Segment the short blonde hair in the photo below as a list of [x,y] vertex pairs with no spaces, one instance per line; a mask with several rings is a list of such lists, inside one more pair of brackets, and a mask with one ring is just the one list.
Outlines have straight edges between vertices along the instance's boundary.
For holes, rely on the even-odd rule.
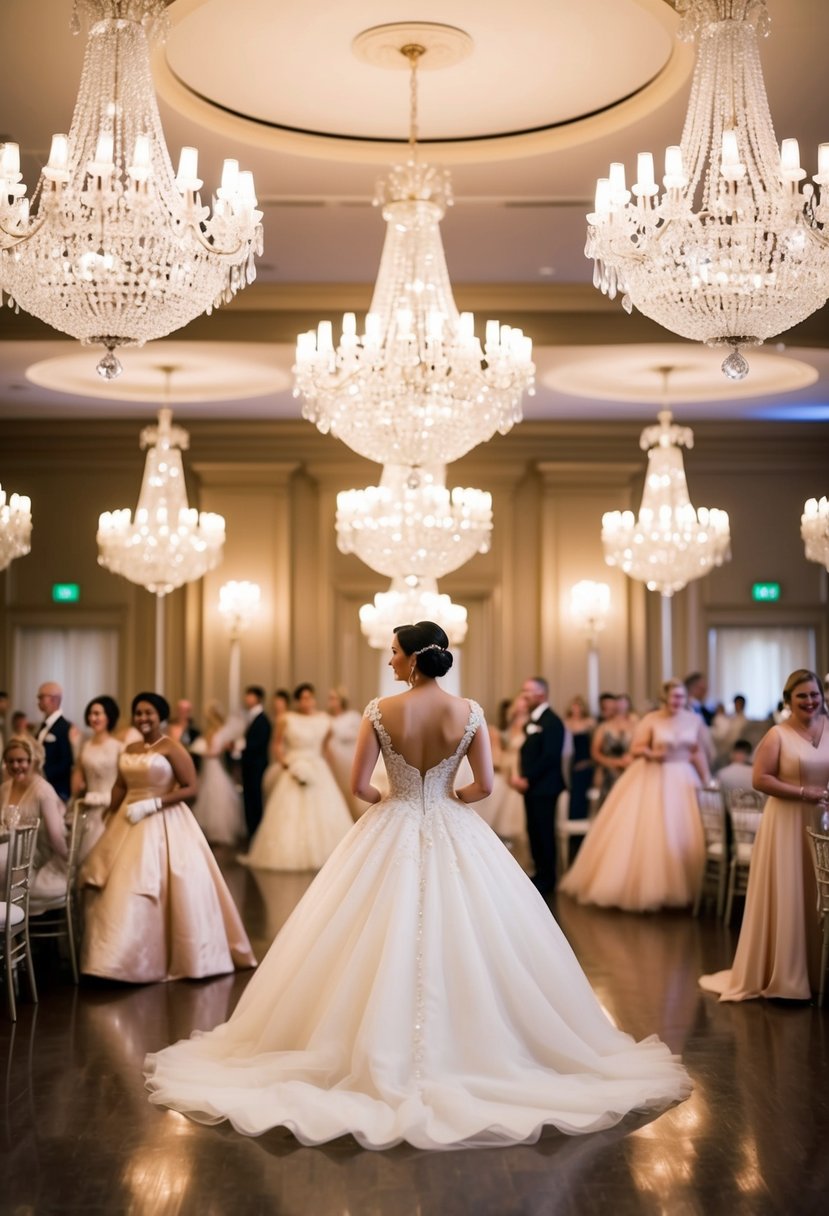
[[674,677],[664,681],[660,688],[660,699],[663,703],[667,703],[668,698],[672,690],[676,688],[681,688],[683,692],[687,692],[685,683],[679,679]]
[[16,749],[24,751],[29,758],[33,771],[37,773],[41,772],[45,757],[44,749],[38,741],[29,735],[12,735],[4,747],[2,756],[4,763],[9,753]]

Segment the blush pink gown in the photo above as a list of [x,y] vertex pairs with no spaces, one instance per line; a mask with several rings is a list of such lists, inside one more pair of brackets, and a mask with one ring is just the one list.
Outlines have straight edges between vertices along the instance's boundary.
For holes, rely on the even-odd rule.
[[696,799],[700,778],[690,759],[697,743],[699,724],[695,714],[683,712],[671,717],[655,715],[652,730],[652,745],[665,753],[663,761],[636,758],[613,785],[573,864],[559,885],[559,890],[576,898],[579,902],[644,912],[667,906],[686,906],[694,900],[704,865],[705,845]]
[[119,761],[119,771],[127,786],[127,799],[107,823],[104,833],[82,866],[78,882],[86,890],[81,969],[84,973],[137,983],[212,976],[255,965],[255,960],[238,911],[203,834],[185,803],[172,804],[132,825],[125,815],[129,803],[168,792],[174,785],[174,773],[168,760],[161,753],[122,753]]
[[[814,825],[815,804],[771,796],[766,803],[752,856],[744,915],[732,969],[701,977],[699,985],[728,1002],[763,997],[808,1000],[819,987],[820,939],[817,917],[817,891],[805,828]],[[817,749],[786,724],[772,727],[780,739],[779,779],[797,785],[829,785],[829,728],[825,728]]]

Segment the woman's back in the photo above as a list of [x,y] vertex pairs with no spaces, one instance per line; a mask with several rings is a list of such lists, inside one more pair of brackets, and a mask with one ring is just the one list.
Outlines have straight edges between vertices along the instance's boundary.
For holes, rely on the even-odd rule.
[[385,698],[377,702],[383,725],[393,749],[409,766],[418,770],[422,776],[456,752],[466,732],[470,717],[470,704],[467,700],[449,695],[437,689],[415,695],[406,694]]

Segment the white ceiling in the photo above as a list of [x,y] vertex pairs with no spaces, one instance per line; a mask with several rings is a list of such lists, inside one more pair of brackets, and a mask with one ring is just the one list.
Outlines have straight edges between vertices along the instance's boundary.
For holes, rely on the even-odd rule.
[[[617,158],[633,167],[638,150],[661,151],[680,137],[688,91],[688,52],[665,40],[677,17],[663,0],[433,0],[247,0],[175,0],[168,49],[170,66],[199,91],[277,124],[377,136],[406,135],[407,77],[363,64],[352,54],[351,41],[363,30],[387,21],[422,19],[455,25],[472,34],[476,49],[458,66],[422,76],[422,136],[459,137],[549,125],[602,107],[631,91],[635,98],[597,118],[571,122],[525,139],[442,144],[429,151],[451,164],[457,203],[441,225],[454,284],[588,284],[593,270],[583,255],[585,220],[596,178]],[[329,138],[314,140],[234,118],[192,99],[160,64],[161,117],[174,161],[182,144],[198,145],[206,195],[216,183],[226,154],[254,170],[265,217],[265,251],[259,279],[276,284],[372,284],[384,236],[382,218],[369,204],[375,180],[393,153],[388,145]],[[20,142],[30,191],[47,154],[51,132],[69,128],[85,40],[69,34],[72,0],[1,0],[0,43],[6,50],[0,81],[0,134]],[[829,10],[826,0],[768,0],[773,29],[762,50],[771,110],[779,136],[798,135],[808,172],[815,171],[818,142],[829,140],[829,75],[825,71]],[[645,386],[653,368],[673,359],[662,344],[615,361],[627,348],[550,346],[537,347],[540,390],[524,411],[528,418],[647,417],[654,411]],[[704,361],[681,418],[826,417],[829,413],[829,352],[799,348],[748,356],[755,370],[739,394],[719,375],[720,352],[685,346],[675,354]],[[25,376],[30,365],[72,353],[66,342],[16,342],[12,326],[0,347],[0,417],[139,415],[158,397],[138,384],[139,367],[177,361],[162,351],[124,352],[125,390],[132,359],[136,381],[127,401],[95,397],[75,367]],[[253,352],[205,341],[192,345],[205,367],[187,374],[210,385],[212,400],[182,404],[184,416],[298,417],[299,406],[287,389],[292,350],[275,344]],[[802,362],[813,369],[814,382],[784,389],[777,373],[760,374],[761,357]],[[591,387],[573,380],[578,363],[601,373]],[[79,352],[91,370],[95,353]]]

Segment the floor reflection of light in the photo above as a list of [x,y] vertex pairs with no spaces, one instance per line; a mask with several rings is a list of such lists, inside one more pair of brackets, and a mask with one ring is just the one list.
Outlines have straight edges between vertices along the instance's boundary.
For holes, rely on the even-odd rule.
[[758,1158],[756,1143],[752,1136],[743,1140],[742,1149],[743,1161],[740,1168],[735,1172],[735,1183],[741,1192],[747,1194],[757,1193],[765,1189]]
[[128,1211],[134,1216],[146,1211],[154,1216],[173,1216],[180,1211],[191,1181],[192,1165],[187,1155],[171,1141],[169,1137],[190,1138],[196,1131],[192,1122],[178,1112],[166,1111],[163,1117],[163,1133],[165,1142],[160,1145],[143,1145],[132,1154],[124,1170],[124,1182],[134,1198]]
[[696,1139],[710,1121],[710,1109],[698,1088],[686,1101],[666,1112],[656,1120],[631,1133],[630,1140],[632,1151],[630,1166],[632,1178],[638,1189],[658,1196],[664,1203],[676,1188],[683,1189],[693,1184],[698,1158]]

